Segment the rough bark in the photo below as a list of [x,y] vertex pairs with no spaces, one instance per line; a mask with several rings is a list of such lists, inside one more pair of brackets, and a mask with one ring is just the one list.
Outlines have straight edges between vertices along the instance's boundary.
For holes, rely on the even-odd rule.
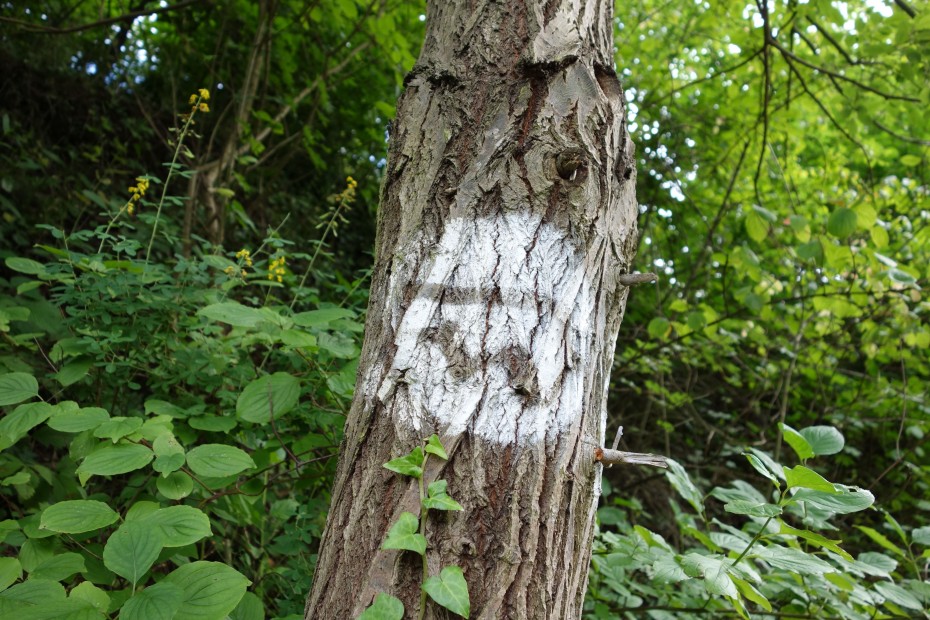
[[[399,103],[381,199],[375,271],[355,399],[348,418],[332,503],[305,617],[323,619],[357,617],[382,590],[402,599],[408,617],[417,617],[421,577],[418,555],[380,549],[386,533],[402,511],[418,512],[416,484],[381,467],[383,463],[408,451],[431,433],[439,433],[451,455],[447,462],[430,461],[425,482],[442,476],[464,512],[429,514],[427,532],[430,575],[451,564],[462,566],[469,587],[473,618],[579,618],[585,590],[601,465],[595,463],[595,449],[603,445],[607,385],[627,292],[619,277],[628,271],[636,240],[633,146],[625,129],[623,93],[613,68],[612,0],[512,0],[504,2],[445,0],[429,3],[425,44]],[[429,602],[426,617],[452,616]]]

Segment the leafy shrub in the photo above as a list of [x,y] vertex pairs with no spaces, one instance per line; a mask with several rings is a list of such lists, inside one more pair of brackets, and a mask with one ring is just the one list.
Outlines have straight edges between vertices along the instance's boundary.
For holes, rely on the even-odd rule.
[[839,518],[869,508],[875,500],[869,491],[831,482],[808,466],[808,459],[840,453],[844,445],[843,436],[832,426],[815,426],[796,431],[785,425],[783,435],[802,463],[793,467],[783,466],[766,453],[752,447],[743,453],[751,466],[767,482],[768,492],[760,492],[753,483],[738,479],[705,495],[678,463],[672,460],[665,479],[692,511],[682,509],[674,499],[676,546],[645,526],[631,524],[627,511],[638,513],[642,507],[618,497],[599,511],[600,524],[613,529],[601,531],[596,540],[586,611],[590,618],[672,618],[706,614],[750,618],[750,612],[800,618],[875,618],[910,617],[930,607],[930,588],[923,576],[930,553],[930,527],[906,532],[890,514],[883,515],[889,536],[865,525],[857,528],[889,553],[865,551],[854,557],[841,547]]
[[[23,618],[169,617],[224,618],[300,617],[322,531],[345,409],[353,389],[362,326],[358,309],[365,302],[364,280],[328,282],[325,291],[305,286],[323,242],[312,257],[291,251],[292,244],[272,230],[257,251],[228,251],[202,243],[193,257],[170,256],[176,243],[168,185],[172,176],[190,174],[173,161],[167,178],[139,177],[125,203],[107,203],[106,225],[71,233],[49,228],[61,246],[41,246],[45,261],[11,256],[5,264],[16,275],[0,282],[0,409],[0,493],[9,514],[0,527],[0,616]],[[355,182],[349,178],[347,190],[334,198],[323,234],[324,241],[354,198]],[[290,271],[293,265],[311,258],[303,277]],[[204,111],[202,90],[187,120]],[[146,196],[160,184],[163,197],[155,203]],[[187,123],[174,150],[182,149]]]

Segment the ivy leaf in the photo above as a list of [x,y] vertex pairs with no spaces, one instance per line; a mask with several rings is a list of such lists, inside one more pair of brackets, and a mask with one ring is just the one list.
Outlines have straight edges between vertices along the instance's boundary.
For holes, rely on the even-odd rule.
[[415,515],[409,512],[403,512],[396,523],[391,527],[382,548],[387,549],[410,550],[424,556],[427,545],[426,537],[418,533],[419,521]]
[[392,460],[384,464],[383,467],[394,472],[419,479],[422,475],[422,466],[424,462],[424,454],[422,448],[418,446],[407,455]]
[[444,460],[448,460],[448,456],[437,434],[433,434],[428,440],[425,449],[427,453],[433,454]]
[[422,500],[422,505],[428,509],[444,510],[451,511],[459,511],[464,510],[462,506],[448,495],[446,491],[447,487],[447,481],[443,480],[439,480],[432,483],[428,486],[428,496]]
[[119,516],[110,506],[103,502],[92,500],[70,500],[56,503],[50,506],[42,512],[39,528],[59,533],[74,534],[89,532],[108,526],[117,521]]
[[470,603],[467,585],[461,568],[457,566],[449,566],[442,569],[439,576],[430,577],[421,587],[436,603],[462,617],[468,618],[470,613]]
[[402,601],[394,597],[384,593],[378,593],[373,604],[366,609],[358,618],[358,620],[402,620],[404,612],[404,607]]

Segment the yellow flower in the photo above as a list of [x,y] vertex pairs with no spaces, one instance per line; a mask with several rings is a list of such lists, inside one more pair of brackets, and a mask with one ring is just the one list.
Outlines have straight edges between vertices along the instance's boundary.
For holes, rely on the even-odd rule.
[[197,96],[196,94],[192,94],[189,99],[189,104],[193,105],[196,101],[197,100]]
[[202,100],[207,101],[210,99],[210,94],[208,90],[204,88],[200,88],[198,92]]
[[131,202],[127,204],[127,212],[130,216],[134,215],[135,207],[134,203],[132,202]]
[[210,111],[208,104],[206,103],[201,102],[199,105],[199,110],[204,113],[206,113]]
[[277,276],[277,281],[280,283],[284,282],[282,276],[278,275],[280,276]]

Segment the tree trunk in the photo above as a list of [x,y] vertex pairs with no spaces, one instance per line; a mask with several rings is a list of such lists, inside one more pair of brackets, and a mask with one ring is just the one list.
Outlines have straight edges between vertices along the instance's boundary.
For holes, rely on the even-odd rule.
[[[348,418],[329,516],[306,613],[308,619],[356,618],[381,591],[402,599],[408,618],[418,617],[421,562],[415,553],[381,550],[387,531],[403,511],[419,513],[416,482],[384,469],[382,463],[406,453],[428,435],[438,433],[450,454],[448,461],[431,460],[424,480],[447,479],[449,494],[464,506],[464,512],[431,512],[426,527],[430,575],[449,565],[461,566],[469,587],[473,618],[580,618],[587,579],[600,472],[593,453],[603,444],[607,383],[628,290],[617,279],[629,269],[637,237],[633,146],[626,131],[622,90],[613,68],[612,0],[534,0],[501,2],[446,0],[429,2],[425,44],[399,103],[381,197],[376,262],[355,398]],[[426,618],[452,617],[429,601]]]

